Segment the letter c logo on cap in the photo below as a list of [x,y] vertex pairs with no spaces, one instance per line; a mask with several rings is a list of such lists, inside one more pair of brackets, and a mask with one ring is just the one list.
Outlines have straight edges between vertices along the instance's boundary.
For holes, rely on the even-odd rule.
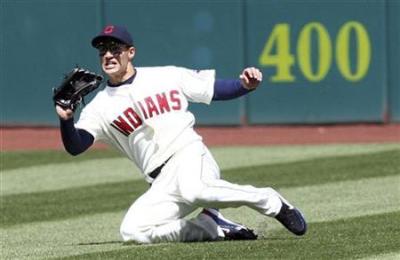
[[105,27],[103,32],[106,34],[109,34],[113,32],[114,28],[115,27],[111,25],[106,27]]

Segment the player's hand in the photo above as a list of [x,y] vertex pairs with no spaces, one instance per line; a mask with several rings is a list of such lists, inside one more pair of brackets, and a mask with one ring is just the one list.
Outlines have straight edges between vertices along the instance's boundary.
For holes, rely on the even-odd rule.
[[252,67],[248,67],[250,68],[245,68],[242,72],[239,77],[241,81],[243,87],[250,90],[257,88],[262,80],[262,74],[260,70],[256,68]]
[[63,120],[67,120],[72,118],[74,113],[71,109],[65,109],[58,105],[56,105],[56,111],[59,117]]

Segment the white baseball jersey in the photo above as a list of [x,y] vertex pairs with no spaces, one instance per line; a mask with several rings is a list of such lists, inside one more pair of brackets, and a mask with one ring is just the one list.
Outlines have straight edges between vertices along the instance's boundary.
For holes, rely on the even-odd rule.
[[82,110],[80,117],[74,127],[86,130],[93,135],[96,141],[103,141],[117,148],[136,164],[145,176],[146,180],[152,182],[148,174],[168,159],[177,151],[191,143],[202,139],[193,129],[195,121],[193,114],[188,111],[188,101],[210,104],[214,92],[215,70],[205,70],[197,71],[171,66],[164,67],[148,67],[136,68],[136,74],[132,83],[116,87],[108,86],[97,94],[93,100]]

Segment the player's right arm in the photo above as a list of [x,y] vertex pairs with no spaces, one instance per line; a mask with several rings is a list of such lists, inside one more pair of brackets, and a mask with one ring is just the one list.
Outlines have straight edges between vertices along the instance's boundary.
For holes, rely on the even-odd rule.
[[68,153],[75,156],[87,150],[94,142],[94,137],[90,133],[85,130],[75,128],[74,123],[73,115],[73,111],[69,109],[64,109],[57,105],[56,106],[56,111],[59,117],[60,121],[60,130],[62,138],[63,143],[65,148]]
[[215,79],[215,70],[196,70],[198,71],[182,68],[178,68],[181,76],[181,85],[184,93],[188,98],[189,101],[194,102],[199,102],[208,104],[212,101],[227,100],[238,98],[249,93],[250,92],[255,90],[260,84],[262,80],[262,74],[260,70],[254,67],[246,67],[241,73],[238,79]]
[[212,100],[228,100],[232,99],[237,98],[250,92],[254,90],[258,87],[262,80],[262,74],[260,70],[254,67],[244,68],[238,79],[234,80],[228,80],[216,79],[214,83],[214,92]]

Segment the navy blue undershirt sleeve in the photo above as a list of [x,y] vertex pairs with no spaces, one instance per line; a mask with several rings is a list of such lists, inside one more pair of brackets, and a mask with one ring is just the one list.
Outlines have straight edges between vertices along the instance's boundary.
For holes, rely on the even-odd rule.
[[214,94],[212,100],[228,100],[236,98],[246,94],[252,91],[247,89],[243,87],[240,80],[234,80],[216,79],[214,85]]
[[90,133],[85,130],[81,129],[75,129],[74,122],[73,118],[66,120],[62,120],[60,117],[60,129],[63,143],[66,150],[69,154],[73,155],[77,155],[87,150],[94,142],[94,137]]

